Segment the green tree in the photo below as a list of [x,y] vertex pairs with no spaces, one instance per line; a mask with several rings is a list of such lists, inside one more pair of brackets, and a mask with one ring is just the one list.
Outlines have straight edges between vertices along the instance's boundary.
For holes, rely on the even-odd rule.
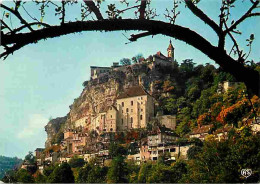
[[132,62],[135,63],[139,63],[143,60],[141,59],[144,59],[143,54],[140,53],[136,55],[137,56],[132,57]]
[[37,171],[35,175],[35,182],[38,183],[45,183],[47,181],[47,177],[43,175],[38,171]]
[[74,168],[80,167],[84,166],[85,162],[84,159],[77,156],[73,156],[69,161],[70,162],[68,162],[71,167]]
[[111,166],[108,171],[107,178],[107,182],[110,183],[124,183],[128,182],[127,179],[127,175],[126,164],[124,160],[124,157],[120,156],[115,156],[112,161]]
[[25,161],[26,161],[31,164],[34,164],[35,162],[35,155],[34,157],[33,152],[30,151],[25,157]]
[[20,169],[15,175],[15,177],[17,181],[17,182],[26,183],[34,183],[34,179],[32,175],[27,171],[24,169]]
[[148,163],[143,163],[140,168],[138,175],[138,182],[141,183],[146,183],[148,182],[148,178],[150,173],[152,170],[152,163],[150,162],[146,162]]
[[57,165],[54,170],[50,175],[51,176],[49,176],[47,181],[51,183],[74,183],[74,177],[73,173],[69,164],[65,162],[65,163],[60,164],[62,165]]
[[50,166],[44,168],[43,173],[44,175],[48,177],[53,171],[54,171],[55,167],[52,163]]
[[199,146],[192,146],[192,148],[191,146],[187,152],[188,159],[195,159],[198,154],[202,151],[202,148]]
[[113,142],[111,142],[109,148],[109,154],[112,158],[114,157],[121,156],[125,156],[127,154],[127,150],[126,148],[122,146],[117,143]]
[[123,58],[120,60],[120,64],[126,66],[127,65],[131,65],[131,60],[128,58]]

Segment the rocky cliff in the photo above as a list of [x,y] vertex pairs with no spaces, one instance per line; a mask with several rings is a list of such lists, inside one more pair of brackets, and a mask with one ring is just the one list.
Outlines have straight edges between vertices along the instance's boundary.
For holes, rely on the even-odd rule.
[[45,143],[45,146],[46,148],[51,146],[53,139],[57,133],[58,133],[62,126],[67,120],[67,116],[63,117],[60,117],[50,120],[46,126],[45,125],[45,130],[47,133],[47,139]]
[[153,64],[144,63],[138,64],[116,68],[108,73],[105,74],[96,79],[84,82],[84,88],[80,96],[76,99],[70,107],[70,111],[66,117],[61,118],[57,118],[49,122],[45,128],[48,136],[46,143],[46,147],[51,145],[51,141],[64,123],[64,128],[69,128],[73,127],[76,121],[86,116],[86,122],[90,123],[91,115],[98,113],[103,109],[115,103],[117,96],[127,88],[133,86],[139,85],[143,86],[145,90],[156,98],[156,94],[161,91],[156,87],[155,82],[158,80],[163,80],[167,78],[169,73],[173,73],[172,70],[174,70],[174,63],[169,64],[166,66],[159,64]]

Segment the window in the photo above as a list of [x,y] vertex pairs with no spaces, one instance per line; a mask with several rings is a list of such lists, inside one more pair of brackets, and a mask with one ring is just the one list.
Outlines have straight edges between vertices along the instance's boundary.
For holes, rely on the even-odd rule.
[[124,102],[122,102],[122,107],[124,107]]
[[123,126],[123,119],[121,119],[122,124]]
[[170,151],[171,152],[175,152],[177,150],[175,148],[171,148]]
[[144,97],[141,97],[141,101],[143,98]]
[[143,118],[141,114],[140,116],[140,120],[144,119]]
[[111,117],[112,119],[112,114]]
[[133,106],[133,101],[131,101],[131,106]]
[[133,112],[133,109],[131,109],[131,112]]
[[126,112],[130,111],[128,110],[130,109],[126,108]]
[[141,109],[141,112],[143,112],[143,109]]
[[133,117],[131,117],[131,123],[133,123]]
[[123,114],[123,109],[122,112]]

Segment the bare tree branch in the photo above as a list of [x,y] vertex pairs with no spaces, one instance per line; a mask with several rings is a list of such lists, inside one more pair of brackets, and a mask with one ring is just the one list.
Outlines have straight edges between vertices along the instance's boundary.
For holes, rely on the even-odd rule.
[[140,7],[140,5],[135,5],[137,6],[133,6],[125,9],[119,10],[118,9],[118,13],[122,13],[126,11],[131,9]]
[[140,13],[139,19],[145,19],[145,12],[147,1],[148,0],[141,0],[141,3],[139,11]]
[[[231,31],[237,27],[237,25],[238,25],[242,22],[247,18],[251,16],[250,15],[253,9],[255,9],[259,3],[259,0],[258,0],[253,3],[253,4],[245,14],[227,29],[224,31],[226,33],[230,31]],[[255,13],[258,14],[260,13]]]
[[14,10],[13,10],[10,8],[2,4],[0,4],[0,6],[6,10],[7,10],[13,14],[20,20],[22,24],[25,24],[30,31],[35,31],[28,25],[27,21],[26,21],[23,19],[17,9],[16,11]]
[[[48,24],[39,22],[36,22],[32,23],[27,24],[30,26],[37,25],[41,25],[45,27],[52,27]],[[11,32],[16,33],[22,30],[27,26],[25,25],[22,26],[13,30],[13,31]]]
[[99,20],[102,20],[103,18],[103,17],[100,11],[92,0],[83,0],[85,3],[89,8],[92,12],[95,12],[93,13],[97,16],[95,17]]
[[211,19],[201,10],[197,7],[195,6],[191,0],[185,0],[185,2],[187,6],[193,13],[194,14],[208,25],[219,35],[222,31],[218,25]]
[[[241,52],[237,43],[235,39],[231,33],[229,31],[228,34],[233,42],[238,54],[238,61],[241,62],[242,58],[242,52]],[[227,30],[228,27],[226,23],[226,21],[223,22]]]
[[[0,20],[1,22],[1,24],[3,24],[5,28],[7,28],[11,33],[12,31],[12,29],[2,20]],[[2,30],[2,26],[1,25],[1,30]]]
[[145,32],[137,34],[132,34],[130,39],[129,37],[129,41],[133,41],[131,42],[136,41],[137,41],[137,39],[148,36],[153,35],[157,34],[156,33],[152,33],[148,31],[149,32]]

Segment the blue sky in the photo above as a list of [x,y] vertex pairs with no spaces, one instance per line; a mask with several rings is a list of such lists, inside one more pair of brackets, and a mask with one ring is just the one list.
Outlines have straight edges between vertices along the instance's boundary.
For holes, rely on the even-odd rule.
[[[82,83],[90,78],[90,65],[109,66],[114,62],[118,62],[121,58],[128,57],[130,58],[136,54],[141,53],[146,57],[159,51],[165,54],[169,43],[170,38],[160,35],[153,37],[146,37],[130,44],[124,44],[129,41],[122,34],[129,35],[134,32],[113,32],[109,33],[89,32],[84,32],[60,37],[44,41],[24,47],[10,56],[4,61],[0,61],[0,155],[24,157],[28,151],[32,151],[39,147],[43,147],[46,137],[44,126],[47,124],[50,117],[54,118],[64,116],[69,112],[69,107],[80,94],[83,90]],[[176,23],[194,29],[214,44],[217,44],[215,33],[208,28],[205,24],[191,14],[189,10],[182,5],[181,9],[181,13]],[[172,40],[175,50],[175,55],[178,62],[191,57],[195,63],[215,63],[208,58],[203,54],[183,42],[173,39]],[[256,34],[260,27],[260,21],[256,17],[241,24],[240,29],[243,33],[238,39],[241,44],[241,48],[247,49],[245,41],[252,32]],[[200,2],[199,6],[211,17],[216,21],[218,20],[219,0],[208,0]],[[169,0],[152,2],[152,6],[157,8],[157,13],[161,13],[167,8],[173,7]],[[255,35],[256,38],[253,44],[253,50],[250,58],[259,61],[260,45],[258,35]],[[246,11],[250,4],[249,1],[244,3],[232,12],[232,18],[237,19],[242,13]],[[38,15],[34,8],[33,10],[29,1],[26,5],[34,16]],[[52,16],[46,16],[45,20],[55,22]],[[72,9],[73,15],[79,12],[75,9]],[[102,9],[107,6],[104,2]],[[111,0],[105,3],[113,3]],[[230,41],[226,44],[230,47]],[[164,19],[162,15],[160,18]],[[238,3],[240,5],[242,1]]]

